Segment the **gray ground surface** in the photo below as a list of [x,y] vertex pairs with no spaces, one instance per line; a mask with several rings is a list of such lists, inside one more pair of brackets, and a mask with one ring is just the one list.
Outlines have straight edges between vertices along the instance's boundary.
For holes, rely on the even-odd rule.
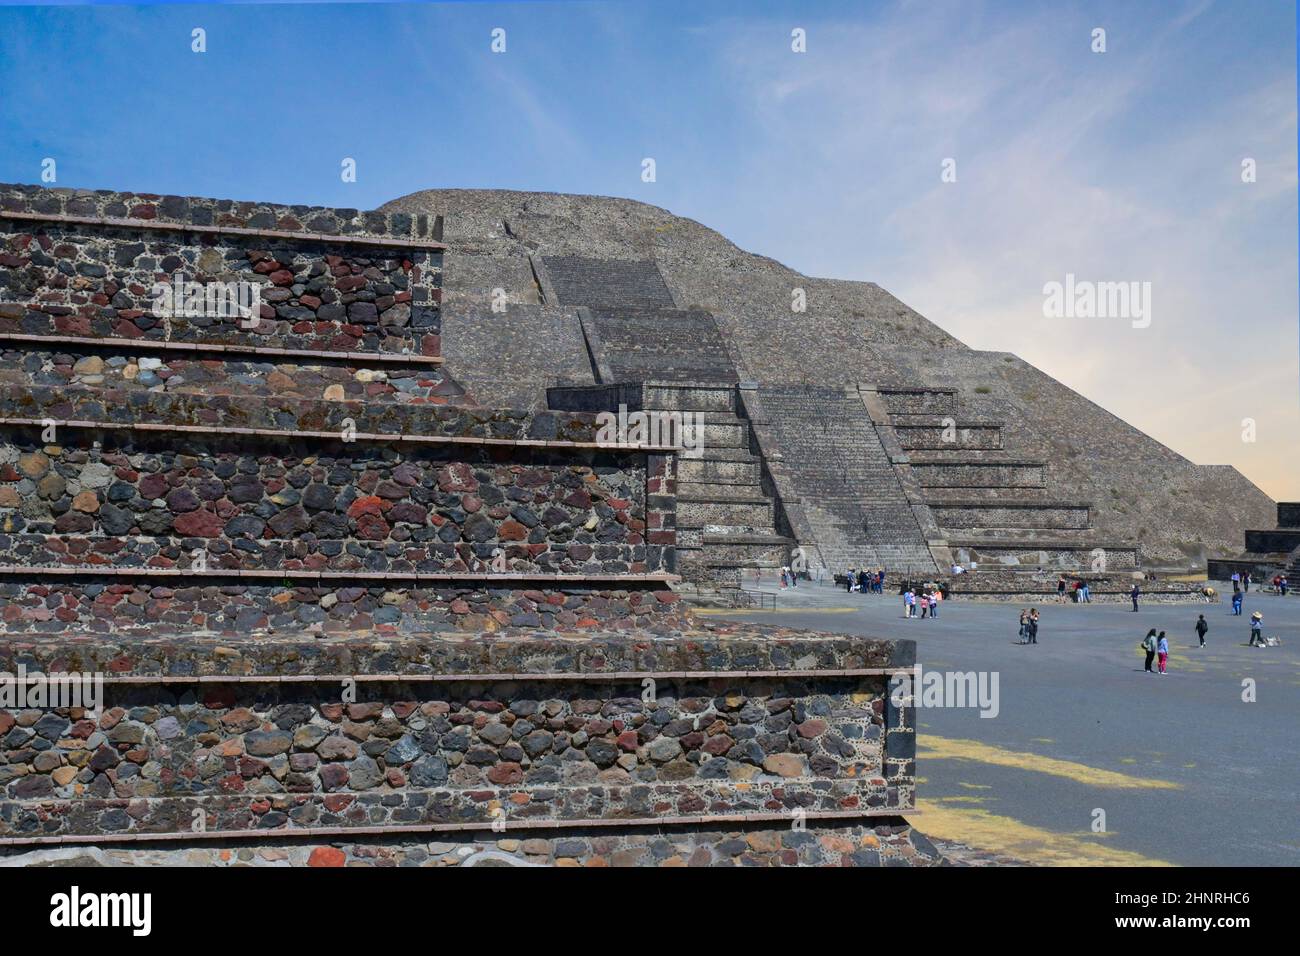
[[[1094,841],[1105,849],[1181,865],[1298,865],[1300,852],[1300,598],[1249,593],[1243,617],[1231,617],[1228,603],[1146,606],[1136,614],[1122,605],[1044,605],[1038,646],[1017,644],[1018,606],[951,601],[942,606],[939,620],[903,620],[898,596],[864,596],[806,584],[796,591],[779,593],[777,612],[741,612],[738,617],[838,632],[916,639],[923,669],[999,672],[1000,712],[996,718],[980,718],[975,709],[921,709],[921,803],[986,812],[1017,825],[1002,827],[1006,846],[990,846],[987,832],[969,841],[990,850],[1016,851],[1017,831],[1063,834],[1076,844],[1089,840],[1093,808],[1106,810],[1107,835]],[[1172,646],[1169,676],[1145,675],[1137,645],[1150,626],[1166,630]],[[1099,783],[1087,768],[1176,784],[1172,790]],[[1249,613],[1258,609],[1264,614],[1265,634],[1280,637],[1283,646],[1260,649],[1247,646]],[[1209,621],[1208,648],[1199,649],[1192,629],[1199,612]],[[1244,704],[1242,681],[1254,678],[1258,701]],[[1059,766],[1038,758],[1051,758],[1083,767]],[[946,756],[926,753],[927,740]],[[913,822],[926,832],[924,811]],[[958,832],[936,835],[966,842]],[[946,830],[955,825],[951,814],[943,818]]]

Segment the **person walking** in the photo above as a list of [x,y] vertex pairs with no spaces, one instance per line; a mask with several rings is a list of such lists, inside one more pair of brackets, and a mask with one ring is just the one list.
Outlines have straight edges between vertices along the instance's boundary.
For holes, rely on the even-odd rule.
[[1240,616],[1242,613],[1242,608],[1243,598],[1242,594],[1239,590],[1234,592],[1231,603],[1233,616]]
[[1262,635],[1262,612],[1256,611],[1251,615],[1250,628],[1250,646],[1267,646]]
[[1138,612],[1139,608],[1139,603],[1138,603],[1141,592],[1139,585],[1135,583],[1130,592],[1130,596],[1132,603],[1132,612]]
[[1157,648],[1158,660],[1158,670],[1161,675],[1166,675],[1166,671],[1169,649],[1168,641],[1165,632],[1161,631],[1158,638]]
[[1205,636],[1208,630],[1208,625],[1203,614],[1199,614],[1197,623],[1194,627],[1199,639],[1199,647],[1204,648],[1206,644]]
[[1028,623],[1028,642],[1032,644],[1038,644],[1037,638],[1039,623],[1039,611],[1035,608],[1030,611]]
[[1144,672],[1153,673],[1153,664],[1158,646],[1157,633],[1156,629],[1152,627],[1140,645],[1145,652]]
[[1250,588],[1251,580],[1251,576],[1250,572],[1246,572],[1242,579],[1243,588],[1244,592],[1248,593]]

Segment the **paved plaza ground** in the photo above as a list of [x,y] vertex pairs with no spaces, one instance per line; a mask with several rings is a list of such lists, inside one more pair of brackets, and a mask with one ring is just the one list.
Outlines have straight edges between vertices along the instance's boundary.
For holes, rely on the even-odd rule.
[[[995,718],[981,718],[977,709],[921,708],[918,765],[920,804],[913,821],[926,834],[1040,864],[1300,865],[1300,597],[1249,593],[1243,617],[1231,617],[1229,604],[1146,605],[1136,614],[1125,604],[1043,604],[1038,645],[1018,645],[1018,605],[946,601],[937,620],[904,620],[899,596],[860,595],[806,583],[797,590],[779,592],[774,611],[704,611],[711,615],[889,638],[915,638],[922,669],[997,672],[1000,710]],[[1149,627],[1167,630],[1172,651],[1166,677],[1145,674],[1139,643]],[[1281,647],[1249,648],[1249,613],[1264,613],[1265,635],[1281,638]],[[1193,627],[1199,612],[1209,621],[1208,648],[1199,649]],[[1256,702],[1243,703],[1243,680],[1254,680]],[[1105,833],[1093,833],[1094,810],[1105,811]],[[776,591],[770,580],[758,588]]]

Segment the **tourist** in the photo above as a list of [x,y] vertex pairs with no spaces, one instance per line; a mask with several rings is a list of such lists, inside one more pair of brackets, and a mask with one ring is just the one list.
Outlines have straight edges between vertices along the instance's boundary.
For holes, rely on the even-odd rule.
[[877,593],[883,594],[883,592],[886,575],[885,569],[883,567],[878,570],[877,587]]
[[787,589],[787,578],[789,570],[788,567],[783,566],[780,570],[780,589]]
[[1233,585],[1234,594],[1240,589],[1240,573],[1235,571],[1231,576],[1231,581]]
[[1135,582],[1130,592],[1130,596],[1132,603],[1132,611],[1136,613],[1139,609],[1139,597],[1141,593],[1140,586]]
[[1155,628],[1151,628],[1146,636],[1140,645],[1146,654],[1144,667],[1144,671],[1148,673],[1153,673],[1153,663],[1157,649],[1157,632]]
[[1169,649],[1168,641],[1165,632],[1161,631],[1159,635],[1157,647],[1158,657],[1158,670],[1161,675],[1166,675],[1166,671]]
[[1285,597],[1288,592],[1289,583],[1285,574],[1280,576],[1279,583],[1279,589],[1281,596]]
[[938,604],[942,597],[941,592],[937,589],[931,592],[928,599],[930,615],[932,619],[937,618]]
[[1027,643],[1028,631],[1028,622],[1029,618],[1027,609],[1021,609],[1019,619],[1019,643],[1023,644]]
[[918,595],[918,602],[920,609],[920,618],[923,619],[927,618],[929,609],[929,600],[930,596],[928,592],[923,592]]
[[1199,639],[1199,647],[1204,648],[1206,644],[1205,636],[1208,630],[1208,625],[1203,614],[1199,614],[1195,629]]
[[1039,623],[1039,613],[1036,607],[1031,609],[1028,621],[1028,643],[1037,644],[1037,638]]
[[1091,603],[1090,590],[1090,584],[1085,580],[1080,581],[1080,596],[1084,603]]
[[855,590],[857,586],[857,577],[855,568],[849,568],[845,576],[845,580],[846,592],[851,592]]
[[904,617],[911,618],[915,616],[915,606],[916,596],[909,586],[903,595],[904,601],[904,606],[905,610]]
[[1242,579],[1243,589],[1245,593],[1249,592],[1251,581],[1251,575],[1249,571],[1244,574]]
[[1243,597],[1241,591],[1234,591],[1232,599],[1232,614],[1239,617],[1242,613],[1242,607]]
[[[1057,595],[1058,603],[1065,603],[1066,597],[1066,581],[1064,576],[1059,576],[1057,584]],[[1076,594],[1075,598],[1077,602],[1077,584],[1076,587]]]
[[1250,630],[1250,646],[1267,646],[1262,635],[1262,612],[1256,611],[1251,615]]
[[1217,600],[1217,592],[1213,587],[1207,585],[1201,592],[1206,603],[1215,603]]
[[870,593],[871,589],[871,576],[867,569],[862,569],[859,573],[859,591],[864,594]]

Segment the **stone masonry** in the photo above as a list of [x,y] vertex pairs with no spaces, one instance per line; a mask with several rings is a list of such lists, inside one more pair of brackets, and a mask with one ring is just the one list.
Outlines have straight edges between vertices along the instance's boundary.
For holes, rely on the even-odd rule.
[[[890,679],[914,668],[912,643],[698,621],[679,600],[679,526],[696,561],[709,529],[720,525],[783,546],[785,520],[737,400],[738,371],[708,310],[685,308],[656,268],[522,252],[497,268],[484,256],[509,248],[529,220],[460,245],[440,213],[371,212],[180,197],[0,186],[0,626],[0,853],[81,852],[88,861],[147,861],[174,845],[227,858],[329,865],[370,860],[573,865],[935,865],[942,857],[902,816],[915,807],[915,724],[912,706],[889,696]],[[531,400],[524,386],[608,387],[601,368],[661,367],[667,380],[618,393],[650,408],[705,407],[709,444],[732,450],[690,463],[668,445],[601,443],[593,403]],[[160,314],[150,296],[166,281],[257,283],[262,305],[256,318]],[[694,364],[674,362],[673,346],[641,349],[657,320],[710,340]],[[533,310],[512,335],[492,331],[491,295],[510,274],[509,303]],[[65,699],[31,676],[72,674],[79,689],[102,688],[102,700]],[[495,340],[510,353],[505,384],[480,362]],[[534,372],[547,353],[547,331],[563,365]],[[495,407],[474,403],[475,392],[503,399]],[[445,324],[444,290],[458,313]]]

